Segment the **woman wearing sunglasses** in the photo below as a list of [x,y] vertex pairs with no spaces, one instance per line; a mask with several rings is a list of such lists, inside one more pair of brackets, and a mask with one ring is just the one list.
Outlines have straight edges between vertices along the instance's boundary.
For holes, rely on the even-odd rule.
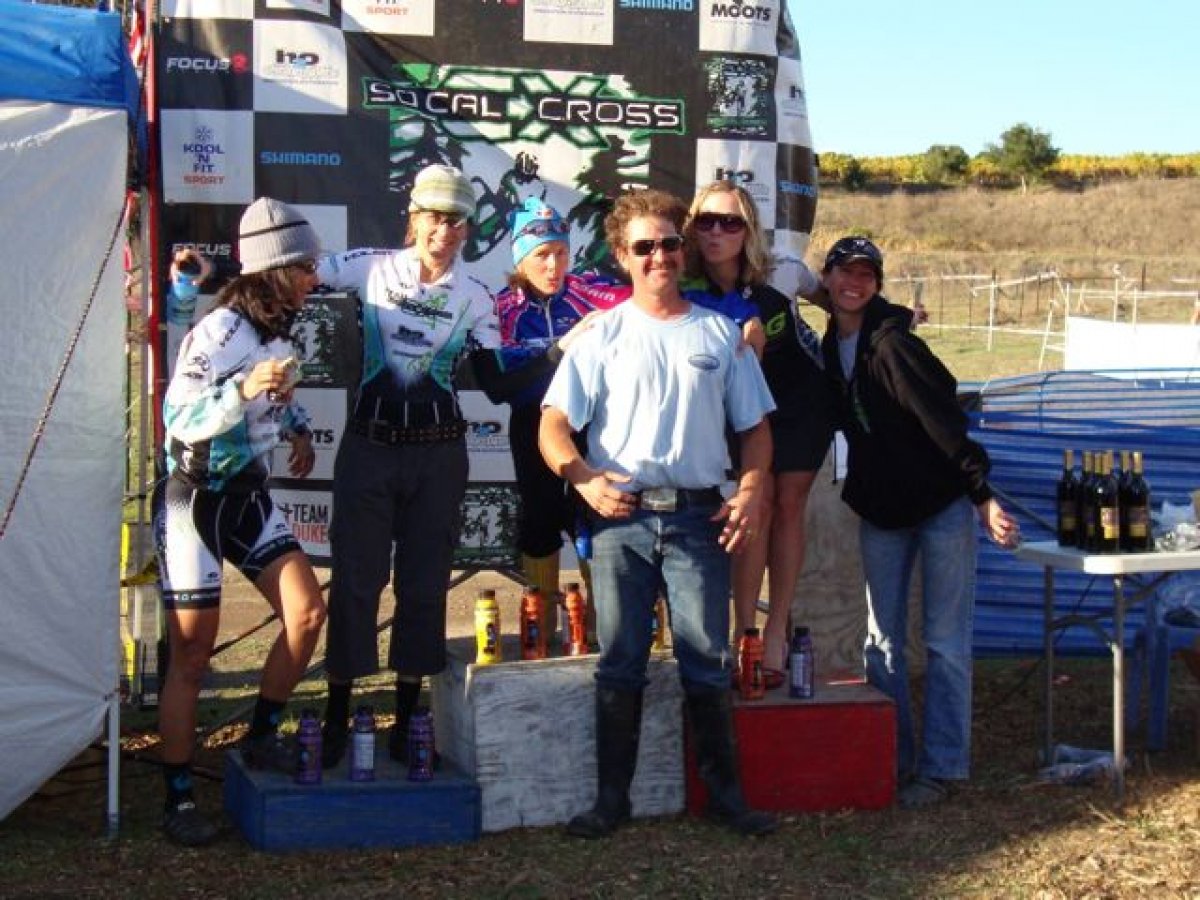
[[387,666],[396,673],[395,723],[387,744],[393,759],[407,760],[408,724],[419,697],[423,676],[439,673],[445,666],[446,597],[455,550],[458,546],[468,470],[464,420],[451,377],[464,353],[488,353],[500,344],[491,293],[462,269],[460,254],[476,214],[476,199],[470,180],[456,168],[434,164],[418,172],[411,190],[405,249],[357,249],[322,259],[319,274],[322,284],[359,293],[363,337],[363,371],[335,462],[331,532],[332,575],[326,664],[329,687],[323,734],[323,765],[333,767],[347,747],[353,681],[378,671],[377,621],[381,592],[392,578],[396,601]]
[[325,607],[311,566],[266,490],[270,452],[281,438],[291,443],[290,476],[304,478],[313,470],[314,454],[307,415],[291,397],[298,371],[290,330],[296,315],[316,285],[314,258],[320,251],[315,231],[295,209],[265,197],[246,209],[240,223],[239,256],[243,269],[217,296],[217,306],[184,338],[163,407],[168,477],[155,488],[154,527],[170,647],[169,666],[160,701],[161,754],[166,784],[165,834],[176,843],[198,847],[218,837],[218,827],[198,810],[193,797],[190,766],[195,740],[197,698],[218,631],[222,562],[231,562],[264,596],[283,626],[266,660],[249,733],[240,746],[248,767],[295,770],[295,748],[279,739],[277,728],[282,710],[309,662],[325,618]]
[[[557,211],[537,198],[528,198],[514,212],[510,221],[514,270],[505,289],[497,296],[496,308],[500,327],[501,349],[475,367],[478,380],[492,402],[511,404],[509,439],[521,502],[517,539],[523,573],[549,599],[559,587],[559,554],[563,532],[575,534],[578,509],[565,481],[550,471],[538,451],[537,438],[541,399],[565,350],[599,313],[611,308],[629,296],[629,287],[615,284],[600,276],[570,274],[570,225]],[[543,626],[553,633],[553,607],[547,602]]]
[[819,279],[798,259],[772,260],[754,201],[745,190],[723,179],[701,189],[693,200],[684,232],[688,246],[688,287],[704,287],[712,296],[737,292],[756,307],[766,341],[760,353],[763,371],[778,408],[769,417],[774,447],[772,473],[764,487],[764,524],[734,561],[733,576],[735,635],[755,626],[757,605],[765,569],[769,566],[769,611],[763,632],[765,681],[770,689],[783,685],[790,607],[805,555],[805,512],[809,493],[832,438],[831,414],[820,364],[819,337],[798,316],[791,299],[798,294],[809,298],[821,292]]

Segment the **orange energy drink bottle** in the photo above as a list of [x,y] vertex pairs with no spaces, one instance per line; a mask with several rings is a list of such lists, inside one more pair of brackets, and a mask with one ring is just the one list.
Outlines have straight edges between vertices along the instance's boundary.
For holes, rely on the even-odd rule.
[[579,583],[571,582],[566,585],[566,593],[564,599],[564,604],[568,622],[569,638],[565,651],[567,656],[575,656],[586,655],[589,651],[586,630],[586,610]]
[[521,658],[525,660],[534,660],[547,658],[547,636],[543,627],[544,602],[540,589],[536,586],[530,586],[525,589],[522,599],[520,624]]
[[757,700],[765,697],[765,684],[762,671],[763,645],[758,628],[747,628],[741,639],[739,649],[739,687],[740,695],[743,700]]
[[475,604],[475,619],[477,646],[476,665],[494,664],[501,661],[500,630],[500,613],[494,590],[487,589],[480,592]]

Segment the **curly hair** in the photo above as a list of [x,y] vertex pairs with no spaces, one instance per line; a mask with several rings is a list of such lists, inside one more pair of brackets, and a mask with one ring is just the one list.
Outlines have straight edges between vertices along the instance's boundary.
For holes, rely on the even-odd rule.
[[617,199],[604,222],[605,238],[610,248],[614,252],[625,245],[625,235],[630,222],[637,218],[654,216],[664,218],[672,222],[681,235],[687,215],[687,208],[683,201],[671,194],[655,189],[640,189],[626,192]]
[[274,337],[287,337],[296,314],[279,299],[288,296],[296,290],[285,265],[258,273],[237,276],[220,289],[216,298],[217,305],[227,307],[238,312],[251,322],[264,340]]
[[705,277],[704,260],[695,235],[695,219],[707,199],[716,194],[732,194],[735,199],[741,216],[746,222],[745,238],[741,254],[739,280],[745,286],[756,286],[766,283],[774,267],[774,263],[761,223],[756,204],[748,191],[728,180],[723,179],[712,182],[698,191],[690,207],[683,232],[686,242],[685,274],[690,277]]

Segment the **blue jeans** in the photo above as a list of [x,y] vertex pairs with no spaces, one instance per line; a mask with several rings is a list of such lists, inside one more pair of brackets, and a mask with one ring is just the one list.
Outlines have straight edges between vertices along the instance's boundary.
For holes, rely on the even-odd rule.
[[685,691],[719,689],[728,690],[730,682],[729,627],[730,559],[717,542],[722,523],[708,521],[720,509],[718,504],[703,504],[664,514],[637,509],[629,519],[593,519],[592,588],[601,653],[595,676],[599,686],[626,692],[642,690],[647,683],[646,669],[653,636],[651,630],[655,602],[662,585],[666,589],[674,651]]
[[[860,528],[861,549],[868,596],[868,631],[864,652],[867,680],[894,700],[897,714],[898,772],[902,780],[915,775],[943,779],[966,779],[969,773],[972,702],[972,637],[977,549],[973,507],[965,496],[914,527],[883,530],[863,521]],[[908,620],[909,584],[918,550],[922,561],[922,632],[927,651],[921,749],[918,760],[905,654]]]

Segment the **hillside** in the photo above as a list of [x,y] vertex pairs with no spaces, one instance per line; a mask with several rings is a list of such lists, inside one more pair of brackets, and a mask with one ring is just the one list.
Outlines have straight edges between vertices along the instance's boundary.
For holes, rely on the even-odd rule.
[[[1061,298],[1069,291],[1073,314],[1180,323],[1189,322],[1200,295],[1200,178],[1128,180],[1075,192],[1042,187],[1028,192],[974,188],[852,192],[826,187],[820,195],[808,261],[817,270],[829,245],[843,234],[856,233],[871,235],[885,253],[885,293],[894,301],[911,304],[919,295],[931,318],[921,333],[960,380],[983,380],[1061,367],[1061,355],[1045,348],[1059,342],[1045,335],[1048,320],[1055,331],[1063,327]],[[993,318],[989,318],[989,279],[994,275],[1000,286]],[[818,329],[824,329],[824,315],[809,308],[804,317]],[[1011,282],[1053,271],[1058,276],[1014,286]],[[989,320],[1000,329],[989,335]]]

